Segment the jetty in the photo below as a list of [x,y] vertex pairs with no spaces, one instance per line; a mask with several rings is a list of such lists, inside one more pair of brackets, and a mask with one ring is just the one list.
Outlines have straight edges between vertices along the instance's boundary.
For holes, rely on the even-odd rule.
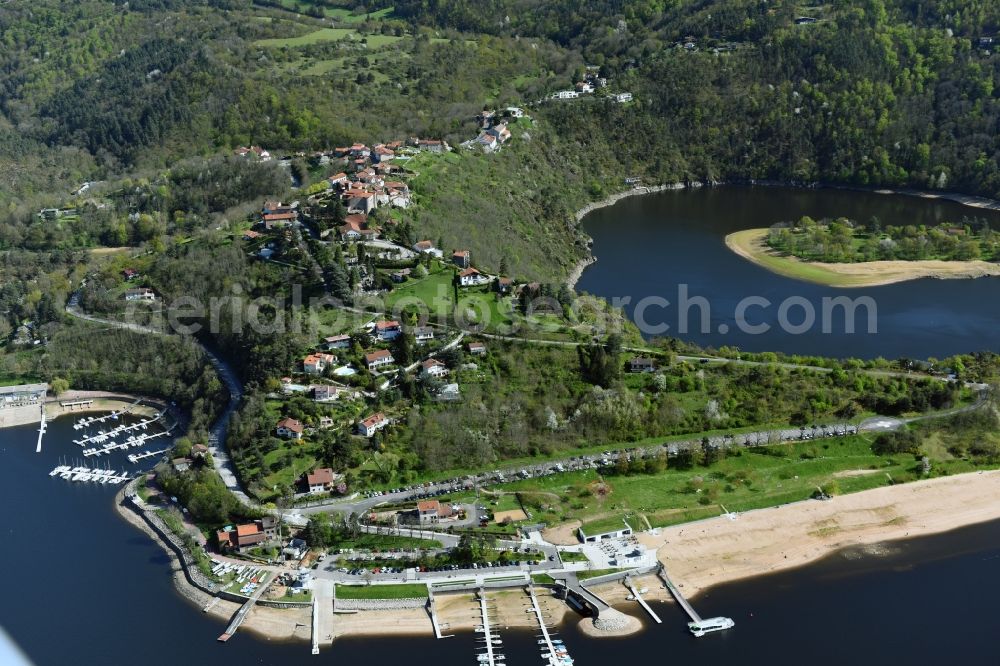
[[542,657],[551,666],[562,664],[568,665],[573,663],[561,641],[553,639],[546,622],[536,595],[533,584],[529,584],[527,590],[532,603],[532,609],[539,625],[540,635],[539,643],[542,648]]
[[652,618],[657,624],[661,624],[662,620],[658,616],[643,598],[641,595],[641,591],[637,588],[630,577],[625,578],[625,585],[631,592],[635,599]]
[[38,437],[36,447],[36,453],[41,453],[42,447],[42,440],[47,428],[46,417],[43,405],[40,410],[40,424],[38,432]]
[[247,600],[236,613],[227,627],[224,633],[219,636],[218,642],[227,642],[236,632],[245,620],[251,610],[268,586],[266,583],[267,575],[266,572],[261,579],[259,584]]
[[700,616],[682,594],[671,581],[666,573],[665,568],[660,567],[658,571],[658,576],[678,604],[685,612],[693,622],[699,623],[703,620]]
[[499,634],[493,631],[490,624],[487,600],[485,587],[480,587],[477,594],[480,603],[481,619],[481,627],[476,628],[476,631],[483,634],[483,641],[486,652],[477,655],[478,664],[489,666],[495,666],[504,659],[503,655],[499,654],[495,647],[501,644]]
[[432,585],[427,585],[428,599],[428,603],[427,607],[432,623],[436,638],[440,639],[444,638],[453,637],[453,635],[444,635],[442,631],[442,626],[438,618],[436,601],[433,593],[433,589]]

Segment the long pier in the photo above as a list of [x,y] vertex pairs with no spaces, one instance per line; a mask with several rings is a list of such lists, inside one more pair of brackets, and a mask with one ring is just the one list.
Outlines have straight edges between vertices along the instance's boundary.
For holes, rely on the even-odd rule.
[[657,573],[659,577],[673,597],[690,618],[692,622],[701,623],[702,619],[682,594],[670,580],[666,573],[665,568],[660,567]]
[[553,665],[567,662],[568,655],[564,648],[558,649],[553,641],[534,590],[533,584],[528,584],[528,591],[532,604],[532,608],[538,622],[543,642],[543,659],[547,659],[549,664]]
[[647,612],[657,624],[661,624],[662,620],[658,616],[642,597],[640,591],[634,584],[630,577],[625,579],[625,584],[632,593],[635,599]]
[[219,636],[218,642],[227,642],[236,632],[245,620],[251,610],[268,586],[266,581],[268,574],[265,573],[263,578],[260,584],[250,597],[236,613],[227,627],[224,633]]

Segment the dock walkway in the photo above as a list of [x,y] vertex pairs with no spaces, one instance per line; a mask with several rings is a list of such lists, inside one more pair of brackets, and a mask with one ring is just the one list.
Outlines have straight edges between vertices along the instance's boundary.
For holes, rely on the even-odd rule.
[[427,586],[428,598],[428,610],[432,623],[436,638],[440,639],[444,638],[453,637],[452,633],[448,635],[443,634],[441,625],[437,613],[437,607],[432,585],[428,584]]
[[496,658],[499,656],[494,649],[494,641],[499,642],[499,635],[493,633],[490,625],[489,618],[486,594],[485,588],[480,588],[478,592],[482,617],[482,631],[484,639],[484,646],[486,650],[486,660],[480,659],[480,663],[489,666],[497,666],[499,660]]
[[692,622],[701,623],[702,619],[682,594],[670,580],[666,573],[665,568],[661,567],[657,572],[659,577],[673,597],[690,618]]
[[625,578],[625,584],[632,593],[636,600],[647,612],[657,624],[661,624],[662,620],[658,616],[642,597],[638,588],[636,587],[631,578]]

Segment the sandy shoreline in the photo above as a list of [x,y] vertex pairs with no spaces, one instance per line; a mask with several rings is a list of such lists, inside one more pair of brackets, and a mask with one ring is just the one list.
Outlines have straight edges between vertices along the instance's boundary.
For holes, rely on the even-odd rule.
[[875,489],[837,497],[828,501],[810,501],[744,513],[734,521],[722,516],[698,522],[660,529],[658,534],[641,534],[639,540],[656,551],[672,577],[687,593],[694,594],[712,586],[801,566],[843,549],[941,533],[965,526],[1000,519],[1000,470],[944,477]]
[[851,263],[828,263],[804,261],[796,257],[778,255],[763,242],[768,229],[751,229],[728,234],[725,239],[727,247],[737,255],[775,273],[795,279],[841,288],[847,288],[879,286],[923,278],[952,279],[969,279],[1000,275],[1000,264],[983,261],[950,261],[934,260],[912,261],[889,260]]
[[[691,597],[713,586],[803,566],[831,554],[852,547],[866,547],[866,553],[874,556],[892,549],[885,542],[940,533],[973,524],[1000,519],[1000,470],[943,477],[836,497],[829,501],[808,501],[740,514],[736,520],[720,517],[639,534],[639,541],[655,550],[674,580]],[[339,614],[333,618],[333,637],[434,635],[426,609],[412,608]],[[595,638],[625,636],[641,630],[646,615],[636,603],[627,600],[628,590],[618,581],[593,588],[596,593],[626,615],[627,625],[618,631],[600,631],[589,618],[580,618],[543,586],[535,589],[546,615],[556,625],[579,621],[582,633]],[[243,627],[267,640],[308,641],[311,629],[310,609],[280,609],[258,606],[249,615]],[[214,599],[188,583],[175,556],[137,515],[116,503],[117,513],[160,543],[171,557],[172,578],[180,595],[201,609],[212,603],[207,615],[226,622],[238,608],[237,603]],[[445,633],[470,632],[479,622],[478,606],[471,593],[436,594],[439,616]],[[534,615],[527,612],[530,602],[523,589],[489,591],[496,627],[534,629]],[[649,575],[638,580],[639,586],[648,588],[646,599],[672,601],[658,579]]]

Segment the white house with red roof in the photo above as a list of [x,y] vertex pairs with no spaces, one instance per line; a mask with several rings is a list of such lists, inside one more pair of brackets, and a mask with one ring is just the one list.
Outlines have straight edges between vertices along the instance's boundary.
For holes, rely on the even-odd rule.
[[392,321],[385,320],[376,322],[375,327],[375,334],[380,340],[387,341],[396,339],[402,332],[400,322],[392,320]]
[[335,355],[319,353],[321,354],[311,354],[306,356],[303,361],[303,369],[306,374],[318,375],[323,373],[327,367],[336,362],[337,359]]
[[444,363],[437,359],[432,358],[424,361],[421,364],[421,376],[439,378],[447,375],[449,371],[447,367]]
[[301,439],[304,432],[304,425],[298,420],[290,418],[285,418],[278,422],[276,426],[276,432],[277,436],[288,439]]
[[358,433],[365,437],[372,437],[375,433],[389,425],[390,421],[384,413],[378,412],[358,422]]
[[365,355],[364,360],[366,366],[370,371],[393,363],[395,359],[389,351],[384,349],[380,349],[369,353]]
[[475,286],[485,284],[489,282],[490,278],[482,274],[477,269],[469,267],[459,273],[459,280],[460,286],[465,287]]

